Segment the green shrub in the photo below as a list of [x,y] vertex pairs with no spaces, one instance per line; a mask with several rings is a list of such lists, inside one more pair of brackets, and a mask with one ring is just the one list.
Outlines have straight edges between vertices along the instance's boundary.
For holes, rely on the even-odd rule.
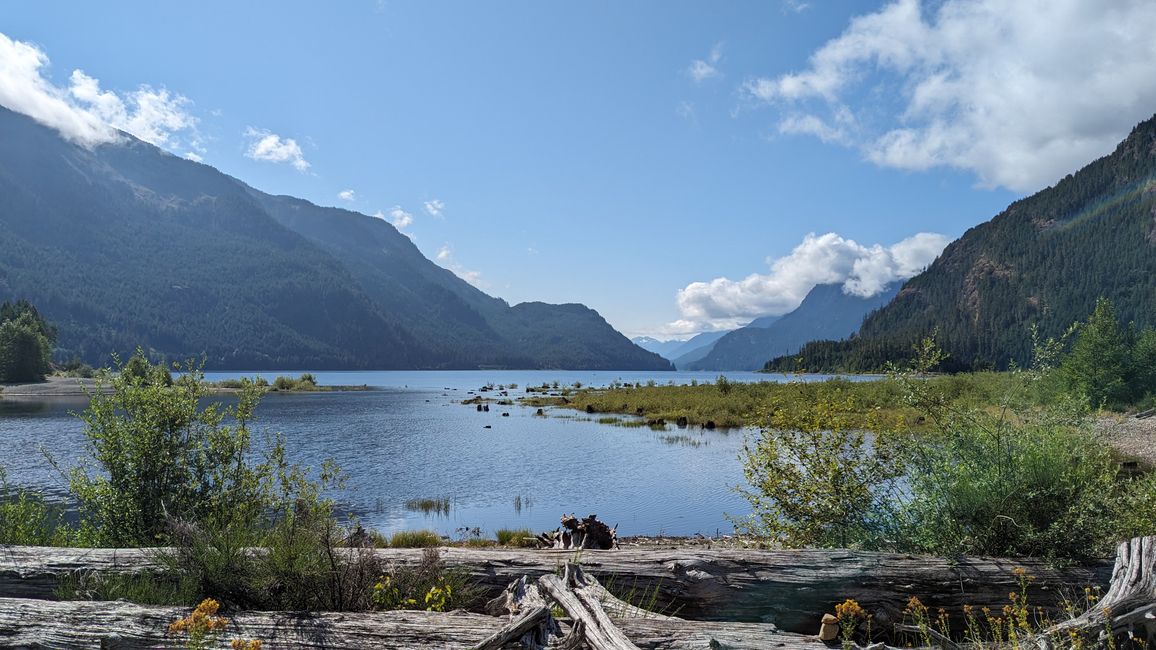
[[1005,373],[982,399],[963,399],[984,394],[985,374],[945,380],[927,379],[926,370],[941,361],[933,344],[926,340],[916,351],[916,364],[910,371],[894,374],[887,382],[929,425],[928,431],[883,431],[870,440],[853,424],[863,409],[861,392],[850,393],[842,400],[821,385],[794,385],[795,399],[771,402],[763,430],[744,448],[744,468],[748,484],[742,491],[752,503],[753,517],[738,523],[785,546],[848,546],[945,555],[1044,556],[1059,560],[1082,560],[1106,556],[1119,538],[1156,533],[1156,478],[1122,481],[1110,447],[1095,434],[1085,400],[1056,392],[1053,365],[1054,340],[1039,346],[1041,362],[1032,370]]
[[409,548],[436,547],[442,545],[442,539],[436,532],[428,530],[418,530],[416,531],[396,531],[390,538],[389,546],[393,548]]
[[6,480],[4,471],[0,467],[0,545],[54,546],[67,545],[71,539],[71,530],[65,525],[61,508],[47,503],[40,495],[22,489],[17,490],[9,486]]
[[755,437],[746,441],[741,457],[748,487],[739,490],[753,506],[749,518],[734,520],[739,532],[770,538],[787,547],[822,546],[847,546],[879,547],[895,517],[891,504],[884,498],[893,488],[902,468],[883,446],[887,439],[876,439],[872,445],[864,431],[850,425],[859,409],[853,396],[827,395],[819,385],[796,382],[791,384],[792,393],[769,404],[766,424]]
[[[284,491],[294,486],[282,480],[288,468],[280,442],[272,441],[264,458],[255,459],[248,425],[261,392],[247,380],[237,394],[237,404],[225,407],[218,403],[200,406],[207,389],[200,367],[188,366],[184,377],[174,383],[164,367],[152,365],[138,353],[114,375],[102,373],[87,409],[82,414],[89,458],[70,473],[70,487],[80,504],[83,532],[88,542],[98,545],[127,546],[164,544],[169,520],[182,520],[214,528],[258,520],[268,511],[292,496]],[[106,394],[101,388],[110,384],[112,391]]]
[[375,609],[387,610],[408,609],[435,611],[447,611],[470,608],[480,601],[484,592],[469,579],[468,575],[461,571],[447,569],[437,549],[425,548],[419,565],[413,566],[389,566],[373,585],[371,598]]

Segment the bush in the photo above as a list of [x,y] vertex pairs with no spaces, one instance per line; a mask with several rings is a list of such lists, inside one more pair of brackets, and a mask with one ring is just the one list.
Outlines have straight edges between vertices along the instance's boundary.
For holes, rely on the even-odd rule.
[[[114,375],[102,373],[87,409],[82,413],[90,460],[72,470],[69,485],[80,504],[83,534],[91,544],[117,546],[152,545],[167,542],[168,521],[179,520],[220,529],[238,522],[254,522],[289,496],[281,488],[289,485],[279,481],[287,467],[282,446],[274,441],[263,461],[255,460],[248,425],[261,393],[248,381],[237,394],[237,404],[224,408],[219,402],[200,407],[207,390],[200,367],[188,366],[182,380],[173,382],[166,368],[152,365],[139,352]],[[111,384],[111,394],[100,390]]]
[[796,382],[791,385],[793,395],[779,394],[769,405],[765,425],[755,437],[746,441],[741,457],[749,489],[738,490],[750,501],[753,512],[749,518],[734,520],[740,532],[770,538],[785,546],[858,546],[878,548],[895,518],[889,499],[900,470],[893,456],[885,450],[886,437],[871,443],[862,429],[851,427],[852,416],[860,410],[853,396],[830,395],[819,385]]
[[0,545],[55,546],[66,545],[70,538],[70,529],[65,525],[61,508],[49,504],[39,495],[23,490],[16,490],[10,487],[6,480],[4,471],[0,467]]
[[484,593],[468,577],[464,572],[447,569],[437,549],[427,548],[423,550],[421,563],[415,567],[405,566],[390,566],[376,581],[372,590],[373,608],[385,610],[408,609],[435,611],[450,611],[456,609],[467,609],[479,601]]
[[[1156,478],[1122,481],[1110,448],[1094,433],[1085,399],[1056,394],[1050,353],[1058,349],[1052,340],[1039,347],[1041,362],[1032,370],[1009,373],[988,398],[969,405],[956,391],[974,395],[982,376],[948,381],[926,379],[926,369],[942,360],[933,345],[925,341],[917,351],[913,370],[892,375],[889,382],[932,428],[926,432],[881,432],[871,441],[849,426],[848,414],[863,409],[850,398],[841,402],[816,386],[795,386],[798,399],[772,404],[763,429],[744,450],[744,470],[749,486],[741,491],[750,499],[754,513],[746,522],[747,531],[770,537],[785,546],[848,546],[945,555],[1044,556],[1059,560],[1082,560],[1106,556],[1119,538],[1156,533]],[[1050,403],[1040,404],[1041,395],[1049,395]]]

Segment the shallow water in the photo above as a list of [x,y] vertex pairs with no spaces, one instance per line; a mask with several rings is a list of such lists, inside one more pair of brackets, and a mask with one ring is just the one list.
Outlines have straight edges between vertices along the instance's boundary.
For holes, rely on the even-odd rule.
[[[732,531],[725,514],[740,516],[750,511],[746,501],[732,489],[743,481],[739,460],[744,432],[670,427],[665,431],[598,424],[584,414],[568,409],[547,409],[547,417],[535,417],[533,408],[493,406],[487,414],[460,403],[484,384],[519,384],[509,397],[522,397],[525,386],[557,381],[562,385],[606,385],[613,381],[666,383],[713,382],[717,373],[648,373],[538,371],[427,371],[419,372],[314,372],[321,385],[369,385],[377,388],[361,392],[269,394],[261,401],[253,428],[259,433],[283,433],[292,460],[312,466],[332,457],[348,475],[346,488],[333,494],[342,510],[359,516],[366,525],[388,533],[401,529],[430,528],[455,537],[459,528],[478,528],[491,537],[496,529],[528,527],[536,531],[555,528],[562,513],[595,514],[625,535],[646,534],[690,535]],[[83,451],[82,422],[71,413],[84,410],[83,397],[28,401],[0,398],[0,465],[7,470],[9,482],[63,495],[65,481],[52,469],[41,450],[47,450],[62,466],[69,466]],[[449,498],[449,515],[406,510],[407,499]],[[726,373],[731,381],[776,381],[782,377],[747,373]],[[255,374],[217,372],[206,375],[211,380]],[[260,373],[269,378],[299,373]]]

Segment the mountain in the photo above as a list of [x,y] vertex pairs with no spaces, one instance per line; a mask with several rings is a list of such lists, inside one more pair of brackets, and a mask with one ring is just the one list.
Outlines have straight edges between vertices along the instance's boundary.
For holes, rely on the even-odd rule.
[[705,356],[717,341],[727,334],[730,330],[705,332],[694,336],[673,352],[674,357],[672,361],[676,368],[684,369],[689,364]]
[[[810,341],[827,339],[834,340],[844,339],[856,332],[867,314],[887,304],[899,290],[901,283],[892,283],[876,295],[866,298],[845,294],[841,284],[816,285],[794,311],[770,321],[760,319],[719,339],[704,357],[687,365],[684,369],[697,370],[756,370],[762,368],[768,360],[777,356],[793,354]],[[760,327],[755,323],[768,323]]]
[[122,141],[89,149],[69,143],[31,118],[0,108],[0,299],[27,298],[59,329],[57,356],[104,364],[112,352],[125,356],[138,346],[169,359],[205,358],[208,367],[240,369],[427,368],[477,368],[481,367],[670,370],[669,362],[630,343],[595,312],[583,306],[528,303],[513,306],[485,294],[424,257],[411,241],[385,221],[346,210],[321,207],[299,199],[265,194],[209,166],[179,158],[125,134]]
[[684,345],[685,341],[679,340],[660,340],[652,337],[644,336],[631,338],[631,342],[644,349],[659,355],[669,360],[674,357],[670,354]]
[[824,342],[807,345],[797,356],[774,359],[767,368],[788,369],[800,363],[807,369],[869,370],[910,355],[913,342],[935,332],[937,342],[950,356],[947,369],[1005,368],[1013,361],[1023,364],[1031,360],[1031,326],[1036,324],[1042,337],[1061,336],[1072,323],[1087,318],[1099,297],[1111,299],[1121,319],[1139,327],[1156,326],[1156,121],[1154,117],[1136,126],[1115,151],[1028,198],[1016,201],[990,221],[970,229],[922,273],[909,280],[891,303],[866,319],[857,338],[844,342]]

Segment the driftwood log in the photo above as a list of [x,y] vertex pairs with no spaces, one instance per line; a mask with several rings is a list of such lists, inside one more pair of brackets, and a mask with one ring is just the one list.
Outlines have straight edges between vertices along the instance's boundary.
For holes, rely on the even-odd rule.
[[[1039,561],[968,557],[949,559],[926,556],[833,550],[771,551],[689,547],[668,549],[648,547],[603,551],[583,550],[578,558],[585,571],[616,592],[629,590],[653,596],[655,610],[688,619],[775,623],[780,629],[814,634],[820,616],[850,597],[874,615],[879,626],[900,622],[899,612],[912,595],[928,606],[958,613],[964,604],[997,608],[1007,603],[1007,594],[1019,587],[1011,570],[1020,566],[1036,577],[1029,589],[1030,602],[1058,612],[1065,593],[1081,592],[1084,586],[1106,587],[1113,572],[1111,563],[1058,569]],[[51,599],[61,578],[75,571],[108,572],[135,572],[160,569],[147,549],[79,549],[28,547],[0,547],[0,596]],[[575,558],[576,552],[551,550],[450,548],[439,549],[446,566],[467,572],[491,597],[501,595],[509,584],[524,575],[535,581]],[[422,549],[375,549],[381,559],[401,565],[416,565],[421,562]]]
[[1042,650],[1071,646],[1074,639],[1080,639],[1087,648],[1095,641],[1104,641],[1109,634],[1115,637],[1131,636],[1142,639],[1148,647],[1156,640],[1156,536],[1131,539],[1119,545],[1110,585],[1103,597],[1080,616],[1047,629],[1037,637],[1037,644]]
[[579,519],[572,515],[562,515],[560,529],[543,533],[537,537],[539,543],[542,547],[563,550],[573,550],[586,549],[609,550],[618,547],[616,528],[611,528],[604,523],[598,520],[596,515],[592,514],[583,519]]
[[[231,621],[220,637],[219,647],[227,649],[230,639],[261,639],[263,649],[320,648],[335,650],[375,648],[398,648],[453,650],[473,648],[505,626],[506,618],[460,612],[395,611],[366,613],[340,613],[246,612],[226,615]],[[123,602],[54,602],[41,600],[0,598],[0,647],[33,648],[106,648],[111,649],[184,648],[183,639],[165,635],[168,624],[189,613],[189,608],[141,606]],[[623,619],[615,623],[635,646],[652,650],[702,650],[708,648],[725,648],[729,650],[827,650],[816,638],[784,633],[769,624]]]

